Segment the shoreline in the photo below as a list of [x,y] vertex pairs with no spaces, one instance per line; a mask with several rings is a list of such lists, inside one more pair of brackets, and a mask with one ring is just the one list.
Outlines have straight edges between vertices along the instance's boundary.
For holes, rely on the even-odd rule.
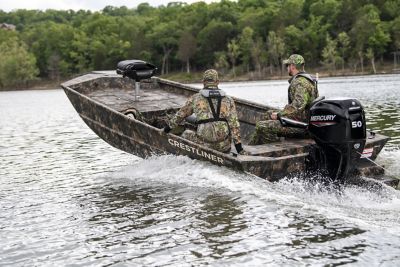
[[[329,78],[352,77],[372,76],[383,75],[393,75],[400,74],[400,71],[382,71],[375,73],[363,72],[337,71],[334,73],[323,71],[317,71],[313,68],[305,71],[313,76],[315,76],[318,72],[318,78]],[[263,76],[262,78],[258,78],[254,77],[254,73],[246,73],[248,74],[240,75],[233,77],[230,75],[220,75],[220,82],[245,82],[262,81],[283,80],[287,80],[291,78],[286,72],[282,75]],[[189,74],[183,73],[174,73],[165,75],[159,77],[163,78],[186,84],[195,83],[202,83],[202,72],[198,72]],[[191,79],[186,79],[187,75],[191,77]]]
[[[248,73],[240,76],[232,77],[229,75],[221,75],[220,78],[221,82],[245,82],[266,81],[281,80],[285,80],[289,79],[289,75],[283,75],[265,76],[261,78],[257,78],[253,77],[252,73]],[[30,86],[20,87],[9,89],[0,89],[0,92],[20,91],[31,90],[48,90],[61,89],[60,84],[79,75],[74,75],[73,77],[60,81],[55,81],[47,80],[34,83]],[[354,77],[384,75],[400,75],[400,72],[396,71],[390,72],[383,71],[375,74],[373,73],[343,72],[332,73],[322,72],[314,72],[312,70],[307,72],[314,76],[318,73],[319,79],[324,78]],[[185,84],[201,83],[203,81],[201,79],[203,72],[193,72],[189,74],[185,73],[175,73],[164,75],[159,75],[158,77],[174,81]]]

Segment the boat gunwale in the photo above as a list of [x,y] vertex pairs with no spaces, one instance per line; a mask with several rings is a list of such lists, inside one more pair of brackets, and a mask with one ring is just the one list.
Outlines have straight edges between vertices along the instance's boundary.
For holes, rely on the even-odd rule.
[[[265,111],[273,109],[277,109],[277,107],[261,104],[248,100],[241,98],[236,97],[234,96],[230,96],[235,102],[241,104],[246,105]],[[169,85],[188,90],[196,92],[196,93],[200,91],[201,89],[196,88],[189,85],[187,85],[176,82],[158,77],[152,77],[152,81],[153,79],[156,81],[160,83]]]

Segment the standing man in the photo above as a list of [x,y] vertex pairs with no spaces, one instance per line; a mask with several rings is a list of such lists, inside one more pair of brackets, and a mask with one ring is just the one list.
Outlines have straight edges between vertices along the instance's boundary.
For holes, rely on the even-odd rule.
[[184,123],[185,118],[193,114],[196,116],[197,131],[187,129],[182,133],[182,137],[191,141],[198,143],[225,153],[230,152],[232,139],[239,154],[245,154],[241,144],[240,127],[235,104],[232,98],[226,95],[226,93],[218,88],[219,80],[217,70],[210,69],[204,72],[203,79],[204,88],[198,93],[190,97],[183,106],[170,121],[168,126],[164,128],[164,132],[168,132],[172,129]]
[[286,67],[289,75],[292,76],[289,80],[288,97],[288,103],[282,111],[274,110],[267,112],[265,116],[266,120],[257,122],[255,131],[249,144],[256,145],[279,141],[279,137],[300,138],[305,138],[307,135],[307,130],[288,127],[283,127],[279,121],[278,116],[300,121],[307,122],[310,105],[318,96],[318,91],[316,81],[308,74],[304,70],[305,60],[301,55],[293,54],[288,59],[283,61],[283,63]]

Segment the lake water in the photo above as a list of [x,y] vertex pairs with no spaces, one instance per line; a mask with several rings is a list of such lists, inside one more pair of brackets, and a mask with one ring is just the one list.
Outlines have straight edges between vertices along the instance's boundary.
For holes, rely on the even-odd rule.
[[[81,120],[62,90],[0,92],[0,266],[271,266],[335,266],[349,263],[353,266],[400,266],[400,192],[390,188],[372,192],[362,188],[348,187],[340,193],[300,181],[271,183],[255,177],[184,157],[170,155],[141,159],[113,148],[97,137]],[[354,97],[360,99],[366,110],[369,128],[392,137],[378,159],[378,163],[385,165],[389,174],[400,177],[400,90],[400,75],[321,79],[319,85],[321,95]],[[221,85],[229,94],[270,105],[281,107],[286,103],[288,81],[266,81],[262,82],[226,83]]]

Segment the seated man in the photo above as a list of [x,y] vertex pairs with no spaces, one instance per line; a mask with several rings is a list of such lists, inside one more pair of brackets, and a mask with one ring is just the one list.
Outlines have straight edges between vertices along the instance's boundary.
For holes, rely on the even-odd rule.
[[288,97],[288,103],[282,111],[274,110],[266,113],[266,120],[257,122],[255,131],[249,144],[255,145],[268,143],[278,141],[280,137],[299,138],[303,138],[307,137],[307,132],[305,129],[301,129],[288,127],[283,127],[278,119],[279,116],[303,122],[307,122],[308,112],[311,104],[318,96],[318,91],[316,82],[311,76],[304,71],[304,66],[305,62],[303,57],[297,54],[293,54],[288,59],[283,62],[287,68],[288,74],[293,77],[289,80]]
[[224,91],[220,90],[218,87],[219,82],[218,78],[218,74],[216,70],[211,69],[204,72],[203,80],[204,88],[198,93],[190,97],[183,106],[169,122],[168,126],[164,128],[164,132],[168,132],[172,129],[184,123],[185,118],[193,114],[196,116],[197,131],[187,129],[182,133],[182,137],[189,140],[206,146],[224,153],[230,153],[232,138],[238,153],[245,154],[241,144],[240,127],[236,110],[235,104],[232,98],[226,95]]

